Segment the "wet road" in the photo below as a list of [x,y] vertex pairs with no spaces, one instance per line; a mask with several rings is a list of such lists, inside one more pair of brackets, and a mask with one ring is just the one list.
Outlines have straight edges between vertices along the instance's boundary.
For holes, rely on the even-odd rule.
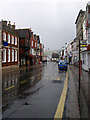
[[21,71],[14,72],[3,76],[3,118],[54,118],[55,113],[57,108],[60,97],[63,89],[64,83],[66,76],[66,71],[58,71],[58,67],[57,63],[47,63],[47,65],[42,65],[36,69],[24,70],[20,72]]

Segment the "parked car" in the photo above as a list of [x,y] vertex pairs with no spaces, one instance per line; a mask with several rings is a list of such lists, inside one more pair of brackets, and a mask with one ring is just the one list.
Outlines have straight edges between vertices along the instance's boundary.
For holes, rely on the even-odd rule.
[[56,60],[57,63],[59,63],[59,60]]
[[58,64],[58,69],[61,70],[66,70],[67,72],[67,64],[64,60],[60,60]]
[[38,64],[41,64],[43,62],[39,61]]

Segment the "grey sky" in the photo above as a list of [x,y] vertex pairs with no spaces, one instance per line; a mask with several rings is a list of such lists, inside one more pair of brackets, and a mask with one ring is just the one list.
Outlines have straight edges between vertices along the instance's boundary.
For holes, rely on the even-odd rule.
[[0,0],[0,19],[1,19],[9,21],[9,20],[13,22],[13,23],[15,22],[17,28],[31,28],[35,33],[40,35],[41,39],[41,41],[45,46],[45,48],[55,49],[59,49],[62,47],[60,46],[65,46],[65,42],[69,42],[75,38],[75,21],[79,11],[81,9],[85,10],[86,4],[89,0],[51,0]]

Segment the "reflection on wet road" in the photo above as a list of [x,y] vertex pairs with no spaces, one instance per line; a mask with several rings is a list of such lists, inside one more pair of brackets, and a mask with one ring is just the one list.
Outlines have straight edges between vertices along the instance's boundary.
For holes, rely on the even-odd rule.
[[[28,118],[40,118],[42,117],[53,118],[55,113],[56,108],[61,94],[63,88],[64,82],[66,75],[66,71],[58,71],[57,63],[48,63],[46,66],[46,64],[38,66],[36,69],[24,69],[24,70],[6,74],[4,75],[3,73],[3,118],[7,117],[12,118],[19,118],[23,117]],[[24,113],[22,112],[28,111],[29,108],[29,112]],[[19,108],[21,109],[18,109],[18,112],[16,112],[18,107]],[[30,105],[27,109],[27,106],[26,105]],[[41,113],[42,110],[42,115]],[[12,114],[13,113],[15,114]]]

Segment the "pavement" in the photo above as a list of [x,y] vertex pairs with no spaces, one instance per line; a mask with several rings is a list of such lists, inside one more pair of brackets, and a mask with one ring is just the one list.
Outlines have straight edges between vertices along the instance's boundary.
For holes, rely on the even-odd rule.
[[89,114],[90,116],[90,107],[89,109],[90,103],[90,97],[89,92],[90,84],[89,79],[90,81],[90,73],[82,69],[81,72],[80,87],[80,93],[79,90],[79,68],[73,65],[69,65],[69,70],[71,71],[73,78],[76,89],[77,97],[79,105],[80,115],[81,118],[84,119],[90,119]]
[[70,66],[68,66],[68,85],[67,92],[66,101],[64,109],[65,109],[64,112],[64,116],[66,116],[62,119],[80,119],[80,114],[78,101],[78,97],[76,88],[75,83],[72,72],[70,69]]

